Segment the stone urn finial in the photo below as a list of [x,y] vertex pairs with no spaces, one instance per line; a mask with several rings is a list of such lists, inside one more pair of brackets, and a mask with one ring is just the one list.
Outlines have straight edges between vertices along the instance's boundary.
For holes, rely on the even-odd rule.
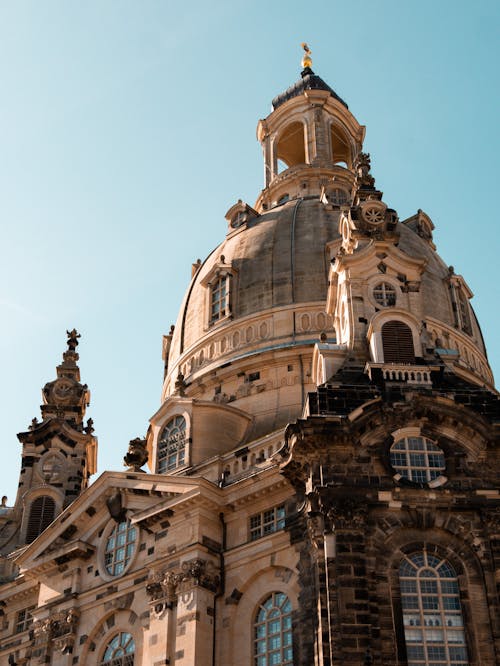
[[124,457],[124,466],[128,467],[130,471],[139,472],[143,471],[141,468],[147,463],[149,455],[146,446],[146,439],[142,439],[138,437],[129,442],[128,452]]

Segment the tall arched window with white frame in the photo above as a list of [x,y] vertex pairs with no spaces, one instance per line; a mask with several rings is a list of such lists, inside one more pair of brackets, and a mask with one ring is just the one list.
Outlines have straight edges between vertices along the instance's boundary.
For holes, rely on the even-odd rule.
[[254,622],[254,666],[293,666],[292,625],[292,608],[290,600],[284,593],[276,591],[270,594],[260,605],[257,611]]
[[457,574],[449,562],[445,559],[424,549],[406,556],[399,565],[399,575],[408,666],[469,666]]

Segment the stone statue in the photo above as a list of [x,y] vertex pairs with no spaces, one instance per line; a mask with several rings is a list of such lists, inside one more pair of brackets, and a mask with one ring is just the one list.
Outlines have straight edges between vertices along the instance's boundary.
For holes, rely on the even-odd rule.
[[66,331],[68,338],[67,342],[68,348],[69,350],[74,351],[75,351],[79,343],[78,340],[81,336],[76,330],[75,328],[70,331]]

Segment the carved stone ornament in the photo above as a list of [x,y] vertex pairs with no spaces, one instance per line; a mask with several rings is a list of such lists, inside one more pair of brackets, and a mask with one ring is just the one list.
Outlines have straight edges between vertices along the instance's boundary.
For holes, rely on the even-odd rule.
[[79,611],[72,609],[59,612],[46,619],[36,621],[33,626],[33,646],[39,646],[52,642],[54,649],[64,654],[68,654],[72,652],[76,635],[76,630],[79,618]]
[[179,371],[175,384],[175,393],[179,395],[181,397],[185,397],[186,393],[185,392],[186,386],[187,388],[187,383],[185,382],[184,375]]
[[363,187],[374,188],[375,180],[370,173],[371,165],[370,154],[361,152],[358,156],[357,160],[355,165],[357,173],[357,187]]
[[488,532],[491,536],[500,534],[500,506],[496,506],[489,509],[484,509],[482,512],[482,517],[485,524],[487,526]]
[[163,572],[157,573],[150,577],[149,581],[146,587],[146,592],[150,598],[150,602],[154,603],[160,600],[164,600],[170,603],[175,602],[177,597],[177,587],[181,577],[181,575],[172,571],[167,571]]
[[142,439],[138,437],[129,442],[128,452],[124,457],[124,465],[135,472],[140,472],[142,467],[145,465],[148,460],[148,452],[146,448],[146,439]]
[[37,645],[48,642],[50,640],[51,636],[52,627],[50,618],[46,618],[42,620],[38,620],[33,623],[33,641],[35,645]]
[[69,350],[74,351],[75,351],[79,343],[78,340],[81,336],[82,335],[78,333],[74,327],[71,331],[66,331],[68,338],[67,342],[68,348]]
[[376,227],[380,225],[385,221],[387,206],[382,201],[374,200],[367,200],[360,205],[361,215],[366,224],[370,227]]
[[212,562],[199,559],[193,559],[182,564],[182,583],[186,586],[200,586],[215,592],[219,586],[220,579]]
[[365,505],[359,501],[347,499],[336,500],[334,505],[329,508],[327,514],[328,518],[331,522],[333,527],[338,530],[364,530],[367,516],[367,509]]

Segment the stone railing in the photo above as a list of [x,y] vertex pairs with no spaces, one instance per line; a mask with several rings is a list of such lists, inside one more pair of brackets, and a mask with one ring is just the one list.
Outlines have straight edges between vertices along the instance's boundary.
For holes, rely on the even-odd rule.
[[370,378],[373,379],[373,370],[381,370],[384,381],[389,381],[402,382],[413,385],[426,386],[432,386],[431,372],[438,367],[430,366],[413,365],[390,363],[379,364],[371,363],[366,364],[366,370]]

